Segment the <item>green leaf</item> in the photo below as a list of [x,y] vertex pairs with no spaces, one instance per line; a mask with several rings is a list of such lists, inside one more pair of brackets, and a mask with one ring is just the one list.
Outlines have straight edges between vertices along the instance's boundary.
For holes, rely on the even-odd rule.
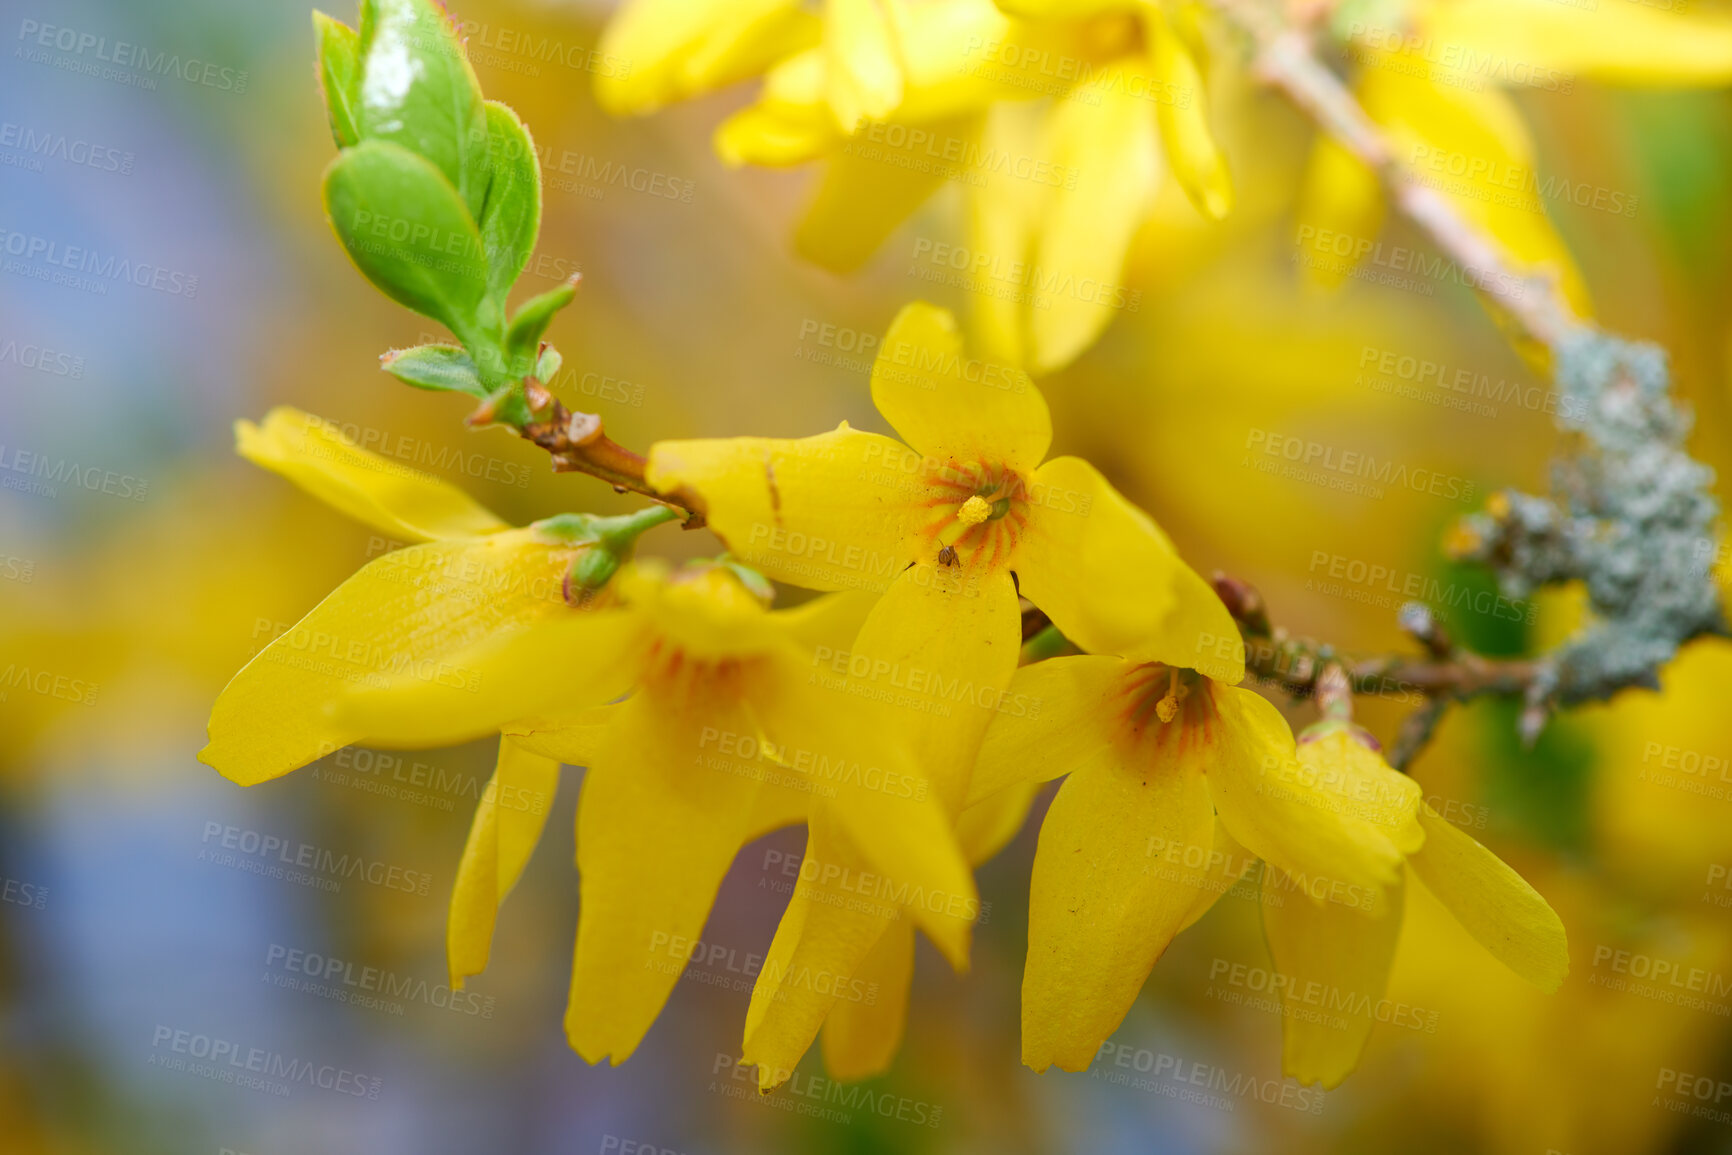
[[562,365],[563,359],[561,354],[549,344],[541,351],[536,364],[535,375],[540,382],[547,383],[552,381]]
[[381,358],[382,368],[407,384],[418,388],[436,391],[458,391],[480,398],[486,397],[488,391],[479,377],[475,364],[467,352],[457,346],[428,344],[389,352]]
[[488,128],[488,152],[492,170],[486,200],[478,220],[489,261],[489,288],[502,309],[508,292],[522,270],[534,248],[538,235],[541,210],[541,185],[538,161],[531,135],[513,110],[500,102],[488,101],[485,106]]
[[380,290],[403,305],[443,323],[473,348],[484,344],[489,319],[484,308],[486,269],[480,236],[451,183],[428,161],[400,145],[379,141],[366,141],[341,153],[327,169],[324,184],[326,210],[333,227],[355,264]]
[[505,346],[513,375],[521,375],[530,372],[542,337],[555,314],[575,298],[577,281],[575,277],[559,286],[539,295],[524,303],[510,322],[506,336]]
[[362,139],[394,142],[430,160],[454,185],[470,215],[478,218],[486,197],[489,172],[486,116],[479,82],[441,8],[431,0],[362,0],[360,46],[363,64],[359,126]]
[[317,48],[318,75],[334,140],[339,148],[350,147],[359,142],[360,57],[359,38],[356,31],[322,12],[315,10],[313,16]]

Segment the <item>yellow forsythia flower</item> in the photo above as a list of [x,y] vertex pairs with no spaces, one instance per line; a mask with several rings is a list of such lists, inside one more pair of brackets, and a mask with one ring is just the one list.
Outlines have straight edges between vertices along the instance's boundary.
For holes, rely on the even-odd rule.
[[984,741],[969,797],[984,800],[1003,787],[1067,775],[1042,825],[1031,885],[1029,947],[1023,986],[1023,1059],[1032,1069],[1085,1070],[1120,1023],[1171,938],[1208,908],[1224,887],[1211,868],[1236,859],[1226,848],[1242,846],[1274,866],[1301,876],[1340,879],[1360,889],[1386,886],[1396,879],[1401,851],[1377,825],[1341,814],[1328,797],[1298,774],[1292,734],[1279,712],[1258,694],[1173,666],[1100,656],[1054,658],[1020,670],[1011,688],[1044,703],[1037,718],[999,717]]
[[[871,378],[874,403],[909,443],[848,428],[798,440],[754,438],[665,442],[652,446],[646,476],[658,489],[698,494],[711,526],[743,561],[778,579],[814,588],[883,590],[849,652],[837,655],[818,672],[840,692],[883,705],[881,725],[903,736],[949,813],[961,822],[980,738],[994,716],[1041,710],[1040,701],[1007,693],[1020,651],[1018,591],[1038,605],[1069,638],[1085,648],[1208,669],[1230,683],[1243,676],[1243,652],[1235,625],[1212,590],[1180,560],[1165,534],[1082,459],[1061,457],[1041,464],[1052,435],[1045,400],[1020,370],[967,357],[952,317],[927,304],[904,308],[886,337]],[[778,929],[749,1011],[743,1054],[766,1087],[786,1079],[838,1001],[834,987],[783,983],[787,974],[855,975],[898,917],[894,907],[863,909],[845,900],[849,872],[863,868],[858,855],[826,823],[813,821],[806,858],[818,867],[795,895]],[[948,910],[964,895],[930,896]]]
[[[988,0],[826,0],[814,29],[787,5],[725,5],[626,0],[603,43],[643,64],[628,77],[598,77],[600,99],[615,111],[641,111],[743,77],[747,59],[763,63],[764,83],[757,102],[729,118],[716,132],[715,150],[727,163],[785,166],[823,160],[825,176],[795,239],[802,255],[830,269],[848,272],[866,261],[891,232],[947,181],[967,188],[973,229],[965,247],[972,277],[991,266],[979,291],[984,336],[996,351],[1045,374],[1073,360],[1135,299],[1122,283],[1129,247],[1149,212],[1161,178],[1160,155],[1199,211],[1218,220],[1233,199],[1226,164],[1209,128],[1191,6],[1124,3],[991,4]],[[1014,141],[1000,114],[1052,96],[1028,141]]]
[[[1362,901],[1325,890],[1324,902],[1300,900],[1295,892],[1316,893],[1272,859],[1264,871],[1262,912],[1264,932],[1290,1013],[1283,1017],[1284,1069],[1302,1082],[1335,1087],[1356,1067],[1376,1020],[1376,1005],[1383,999],[1401,925],[1407,886],[1423,886],[1444,905],[1470,935],[1513,972],[1548,993],[1558,990],[1569,968],[1565,928],[1545,899],[1485,847],[1437,814],[1422,798],[1418,783],[1390,768],[1368,739],[1345,725],[1323,725],[1301,740],[1298,749],[1300,771],[1287,786],[1315,790],[1320,803],[1384,831],[1402,853],[1405,868]],[[1345,1026],[1308,1015],[1302,1003],[1312,990],[1326,991],[1333,1018],[1345,1019]]]

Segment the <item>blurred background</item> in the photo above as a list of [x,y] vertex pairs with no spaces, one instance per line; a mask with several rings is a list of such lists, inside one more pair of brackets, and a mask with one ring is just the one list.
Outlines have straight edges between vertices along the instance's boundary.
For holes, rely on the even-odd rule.
[[[1327,1095],[1284,1084],[1255,902],[1236,892],[1175,943],[1094,1071],[1037,1076],[1018,1065],[1018,1003],[1035,821],[979,875],[989,911],[964,980],[922,943],[906,1044],[892,1073],[839,1103],[814,1050],[791,1086],[764,1100],[733,1073],[753,961],[767,949],[802,837],[786,830],[742,851],[704,937],[710,946],[629,1064],[592,1069],[567,1049],[560,1028],[577,907],[571,821],[581,771],[568,768],[545,839],[501,916],[490,969],[454,1000],[444,986],[444,908],[491,747],[396,755],[355,749],[248,791],[195,762],[211,700],[254,651],[387,544],[232,453],[232,423],[286,402],[336,421],[365,446],[458,483],[508,520],[628,506],[591,478],[550,474],[543,453],[502,432],[466,433],[459,400],[413,392],[377,371],[381,351],[429,339],[430,327],[380,296],[352,269],[322,219],[318,179],[333,150],[314,79],[309,6],[289,0],[0,0],[0,633],[0,1150],[24,1153],[520,1153],[1481,1152],[1516,1155],[1732,1151],[1732,644],[1698,644],[1666,671],[1663,688],[1559,719],[1531,752],[1515,741],[1512,709],[1492,702],[1454,713],[1414,771],[1434,806],[1516,866],[1557,908],[1571,933],[1572,975],[1555,997],[1529,990],[1434,909],[1411,907],[1390,998],[1413,1012],[1378,1028],[1359,1072]],[[1172,186],[1138,240],[1127,281],[1142,296],[1073,367],[1042,383],[1054,411],[1055,451],[1085,454],[1172,533],[1196,569],[1228,571],[1260,586],[1278,623],[1356,649],[1400,647],[1394,609],[1415,592],[1444,604],[1449,627],[1490,653],[1541,646],[1569,621],[1568,596],[1512,607],[1483,599],[1484,579],[1441,560],[1439,534],[1495,487],[1542,487],[1555,442],[1547,391],[1460,283],[1350,281],[1334,294],[1308,290],[1293,259],[1294,195],[1313,135],[1283,104],[1245,84],[1218,83],[1215,116],[1240,198],[1225,225],[1204,224]],[[964,310],[963,292],[910,275],[918,238],[957,238],[958,188],[943,191],[855,277],[840,280],[796,261],[789,238],[814,174],[725,170],[708,134],[745,92],[622,123],[597,111],[586,69],[605,3],[466,0],[457,6],[484,89],[523,114],[549,169],[542,240],[523,286],[537,292],[580,270],[584,287],[550,332],[568,365],[555,390],[630,446],[677,435],[812,434],[843,420],[879,430],[858,345],[919,294]],[[1542,173],[1621,197],[1545,200],[1609,326],[1665,345],[1699,421],[1693,448],[1724,475],[1732,445],[1727,302],[1732,300],[1732,95],[1601,90],[1516,94],[1539,140]],[[1448,497],[1397,486],[1346,492],[1261,471],[1257,454],[1272,435],[1384,456],[1452,478]],[[304,846],[398,868],[414,890],[276,868]],[[295,1084],[225,1082],[224,1056],[257,1052],[323,1073]],[[1410,358],[1485,380],[1473,404],[1404,368]],[[129,265],[129,276],[64,275],[72,247]],[[678,556],[716,551],[713,538],[664,531],[644,547]],[[1244,1090],[1199,1098],[1176,1072],[1204,1068]],[[1388,740],[1401,715],[1373,701],[1362,716]],[[76,32],[72,51],[36,47],[47,25]],[[126,45],[184,62],[153,72]],[[1386,245],[1425,245],[1394,221]]]

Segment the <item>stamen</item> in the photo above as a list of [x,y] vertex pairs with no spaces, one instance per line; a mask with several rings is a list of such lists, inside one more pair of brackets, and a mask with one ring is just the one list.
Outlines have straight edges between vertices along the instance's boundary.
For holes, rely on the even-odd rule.
[[1180,687],[1178,683],[1178,671],[1176,667],[1170,670],[1170,677],[1168,691],[1165,697],[1158,701],[1155,708],[1157,716],[1162,723],[1171,723],[1177,715],[1179,708]]
[[945,527],[938,537],[942,553],[947,550],[953,552],[954,545],[970,529],[989,520],[992,513],[992,506],[978,495],[973,495],[958,508],[955,520]]
[[992,511],[991,503],[977,494],[970,497],[957,511],[957,520],[967,526],[981,524],[990,518]]

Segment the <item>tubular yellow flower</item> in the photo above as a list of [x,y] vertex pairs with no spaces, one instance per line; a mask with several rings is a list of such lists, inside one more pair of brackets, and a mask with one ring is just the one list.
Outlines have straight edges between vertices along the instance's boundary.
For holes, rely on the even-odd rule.
[[[1284,1070],[1302,1082],[1337,1087],[1356,1066],[1377,1020],[1399,934],[1407,886],[1424,885],[1475,940],[1519,976],[1548,993],[1557,990],[1569,970],[1565,927],[1543,897],[1490,851],[1438,815],[1423,800],[1416,782],[1390,768],[1366,737],[1341,724],[1325,725],[1310,731],[1298,745],[1299,773],[1338,809],[1387,832],[1403,854],[1405,870],[1361,901],[1295,902],[1290,897],[1296,883],[1271,864],[1264,874],[1263,924],[1275,971],[1284,978],[1282,996],[1295,1012],[1283,1017]],[[1298,1005],[1310,991],[1324,990],[1345,1026],[1306,1015]]]
[[236,423],[239,452],[380,531],[423,543],[386,554],[370,562],[292,627],[276,636],[232,679],[212,708],[208,744],[198,757],[241,785],[252,785],[281,775],[367,736],[327,715],[326,708],[348,685],[380,680],[393,673],[472,684],[479,672],[448,661],[450,654],[486,636],[576,612],[566,605],[561,583],[578,549],[529,529],[512,529],[449,484],[358,448],[329,423],[287,407],[272,410],[261,426]]
[[[969,238],[970,275],[999,281],[980,303],[994,348],[1044,373],[1062,367],[1090,345],[1131,299],[1121,282],[1132,240],[1147,216],[1160,179],[1159,151],[1199,211],[1217,220],[1230,208],[1231,190],[1225,162],[1209,130],[1196,39],[1177,30],[1184,10],[1124,1],[1001,6],[982,0],[825,0],[819,42],[791,49],[766,68],[761,98],[718,128],[714,147],[726,163],[784,166],[822,160],[827,164],[815,199],[796,232],[797,247],[809,260],[841,272],[865,262],[897,226],[948,180],[966,185],[971,222],[992,224]],[[1026,147],[1001,148],[1002,128],[988,123],[1045,95],[1055,98]],[[667,0],[628,0],[614,26],[638,30]],[[648,81],[598,80],[605,95]],[[659,77],[665,55],[650,56]],[[762,38],[782,35],[778,24]]]
[[[686,959],[666,944],[698,939],[721,881],[739,848],[771,828],[803,820],[827,832],[895,895],[953,895],[955,903],[909,905],[912,915],[954,961],[965,959],[974,898],[973,882],[938,800],[893,737],[872,726],[870,717],[811,681],[812,657],[799,639],[815,628],[838,642],[848,635],[826,631],[815,615],[859,619],[847,596],[788,615],[769,612],[725,565],[672,573],[644,563],[619,572],[616,604],[534,629],[496,635],[456,657],[483,672],[489,688],[478,691],[405,677],[349,692],[336,706],[337,717],[387,743],[444,744],[503,728],[510,740],[543,757],[589,765],[577,817],[582,899],[566,1028],[574,1049],[590,1062],[621,1062],[633,1052],[679,979]],[[603,705],[629,689],[624,703]]]
[[[1516,264],[1556,275],[1573,307],[1586,316],[1592,305],[1575,262],[1548,219],[1545,201],[1554,182],[1539,175],[1537,153],[1507,87],[1566,93],[1582,82],[1669,88],[1732,84],[1732,16],[1620,4],[1587,9],[1540,0],[1423,0],[1411,6],[1408,28],[1356,20],[1348,26],[1350,56],[1361,64],[1356,92],[1367,113],[1393,136],[1398,160],[1501,244]],[[1370,170],[1321,135],[1307,172],[1300,216],[1300,258],[1312,281],[1331,286],[1350,274],[1377,238],[1382,213],[1381,192]],[[1637,204],[1631,194],[1617,193],[1609,211],[1633,215]],[[1451,270],[1469,284],[1488,270]]]
[[[1083,460],[1063,457],[1040,464],[1052,436],[1046,403],[1021,371],[967,359],[950,314],[923,303],[905,307],[888,333],[871,379],[875,404],[910,444],[847,428],[811,438],[663,442],[652,447],[646,474],[653,486],[700,495],[710,524],[743,560],[771,576],[813,588],[883,590],[852,648],[828,666],[836,690],[886,705],[883,725],[903,734],[951,816],[961,816],[980,739],[995,714],[1041,708],[1006,693],[1020,651],[1017,590],[1032,600],[1078,645],[1210,671],[1232,683],[1243,676],[1243,654],[1236,627],[1210,588],[1180,560],[1164,533]],[[835,1004],[835,994],[788,987],[780,974],[854,975],[894,920],[894,911],[862,912],[847,904],[845,880],[861,867],[857,855],[823,823],[813,822],[807,856],[818,868],[790,902],[749,1009],[744,1054],[767,1087],[786,1078]],[[885,946],[889,962],[901,947]]]
[[1023,985],[1023,1061],[1034,1069],[1085,1070],[1125,1015],[1168,942],[1220,893],[1210,868],[1231,857],[1217,842],[1220,831],[1278,869],[1305,880],[1325,879],[1362,892],[1395,883],[1401,850],[1378,824],[1340,813],[1332,799],[1298,772],[1292,735],[1278,711],[1257,694],[1172,666],[1098,656],[1055,658],[1018,671],[1011,690],[1043,701],[1038,717],[1001,716],[987,732],[969,797],[981,801],[1005,787],[1067,775],[1042,826],[1031,884],[1029,950]]
[[[651,448],[646,477],[665,492],[682,488],[702,496],[710,524],[742,560],[774,578],[810,588],[887,591],[870,621],[917,603],[927,626],[951,629],[955,608],[967,599],[1012,619],[1017,589],[1047,613],[1063,633],[1084,649],[1199,669],[1231,684],[1243,677],[1243,655],[1236,627],[1211,589],[1178,556],[1167,536],[1085,461],[1069,456],[1042,462],[1051,438],[1050,418],[1042,395],[1019,369],[966,357],[956,323],[947,311],[919,302],[905,307],[890,328],[874,366],[870,388],[878,410],[908,442],[842,427],[830,433],[797,440],[755,438],[660,442]],[[1005,656],[1004,680],[1014,667],[1014,653]]]
[[[215,704],[203,759],[243,785],[274,777],[350,743],[435,747],[506,730],[496,771],[473,819],[451,901],[447,946],[453,986],[485,968],[497,909],[516,881],[540,837],[562,759],[590,765],[578,814],[583,897],[567,1026],[574,1047],[590,1061],[630,1055],[676,983],[685,960],[653,945],[698,937],[722,875],[740,846],[772,827],[814,818],[901,894],[934,892],[974,904],[973,882],[942,808],[896,742],[809,680],[811,648],[847,646],[873,599],[842,594],[772,614],[727,564],[668,575],[658,568],[626,567],[579,609],[566,603],[565,574],[584,547],[555,523],[514,531],[446,484],[361,450],[325,422],[280,409],[259,426],[236,429],[242,452],[380,529],[427,540],[371,562],[240,672]],[[924,905],[911,913],[953,959],[966,958],[969,917]]]

